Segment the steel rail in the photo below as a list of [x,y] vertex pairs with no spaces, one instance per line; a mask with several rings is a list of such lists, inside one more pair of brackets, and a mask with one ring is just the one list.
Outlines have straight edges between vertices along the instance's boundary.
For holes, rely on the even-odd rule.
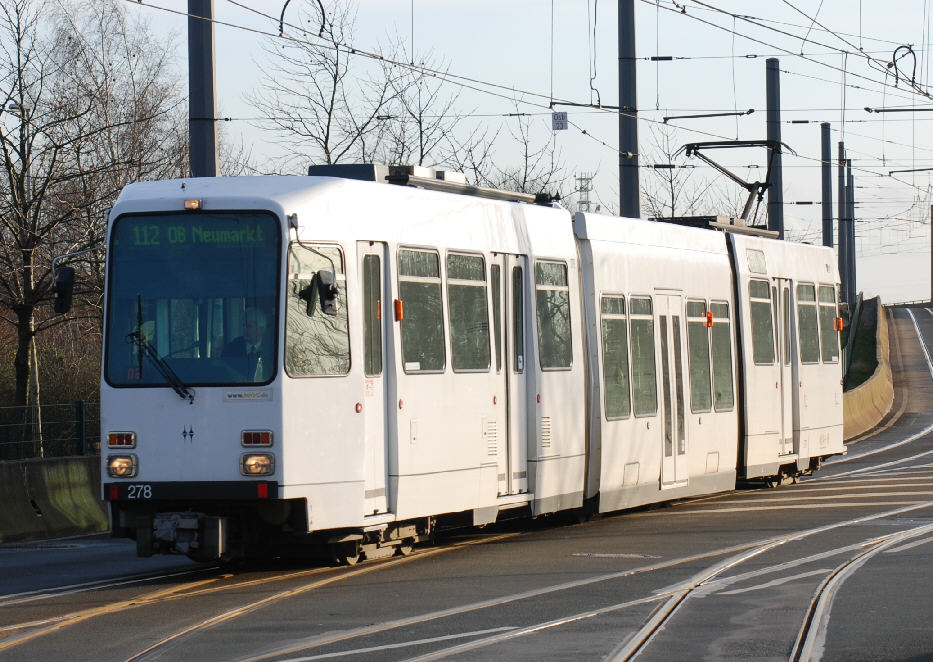
[[[495,542],[521,535],[515,532],[501,535],[465,541],[441,548],[433,548],[415,552],[409,555],[376,560],[362,567],[358,567],[337,569],[339,574],[300,586],[284,590],[261,599],[252,601],[206,619],[172,634],[127,658],[126,662],[142,662],[156,657],[169,648],[174,646],[194,634],[206,630],[277,602],[297,596],[334,583],[425,558],[475,545]],[[249,583],[266,583],[268,579],[259,579]],[[238,589],[248,583],[241,583],[236,585]],[[334,570],[333,567],[322,570]]]
[[846,580],[873,557],[909,539],[922,536],[933,531],[933,523],[884,535],[873,542],[873,547],[852,557],[832,571],[821,583],[810,602],[804,619],[789,657],[790,662],[812,659],[817,650],[822,647],[825,641],[828,618],[837,591]]
[[[673,616],[676,612],[698,588],[710,582],[716,575],[757,555],[787,542],[794,541],[834,529],[861,523],[866,521],[893,516],[903,509],[889,512],[825,526],[783,536],[769,543],[767,542],[751,553],[734,557],[731,563],[725,563],[712,567],[690,581],[682,594],[671,599],[664,608],[647,622],[638,633],[610,654],[607,659],[616,662],[632,660],[643,651],[657,633]],[[907,508],[909,510],[933,507],[933,501]],[[925,525],[917,529],[929,530],[933,529],[933,525]],[[839,568],[849,566],[851,560]],[[861,558],[864,554],[855,557]]]
[[[922,509],[933,508],[933,500],[889,510],[745,544],[714,550],[700,554],[531,590],[523,592],[349,630],[310,637],[302,641],[258,655],[244,657],[240,662],[257,662],[285,655],[301,654],[302,658],[308,657],[306,651],[338,643],[467,613],[501,606],[546,595],[678,566],[704,559],[731,554],[735,555],[716,564],[690,580],[664,592],[539,623],[418,656],[409,661],[426,662],[430,660],[440,660],[534,633],[567,625],[602,614],[666,599],[641,630],[621,644],[607,659],[618,660],[630,659],[644,649],[652,636],[692,594],[696,589],[704,587],[716,574],[777,546],[836,529],[894,516]],[[629,648],[638,648],[625,657],[624,652]]]
[[[877,544],[881,539],[877,538],[852,544],[759,569],[740,575],[714,580],[714,575],[738,564],[764,551],[766,546],[772,548],[789,540],[803,537],[800,532],[762,542],[761,547],[724,561],[680,585],[662,592],[627,601],[557,618],[546,622],[533,624],[522,628],[516,628],[484,638],[410,658],[405,662],[432,662],[551,629],[573,624],[586,619],[637,606],[668,599],[666,603],[655,610],[641,630],[618,646],[605,659],[614,661],[632,659],[642,653],[654,636],[671,618],[678,608],[694,595],[707,595],[733,583],[751,578],[773,573],[863,548],[867,544]],[[839,524],[852,525],[862,523],[864,517]],[[802,533],[813,534],[818,530],[809,530]],[[311,656],[300,659],[311,660],[319,658]],[[872,519],[891,515],[868,516]],[[698,582],[705,575],[707,580]],[[320,657],[329,657],[334,654],[328,654]],[[820,527],[821,532],[828,527]],[[287,652],[296,652],[297,648]]]
[[[29,641],[37,637],[51,634],[63,628],[97,617],[125,611],[134,608],[146,607],[171,601],[219,593],[252,586],[323,574],[329,572],[340,572],[336,567],[320,567],[307,570],[279,574],[246,581],[234,582],[220,586],[203,587],[217,581],[234,578],[234,574],[222,572],[216,577],[183,583],[177,586],[130,598],[106,605],[28,622],[6,625],[0,631],[12,631],[33,628],[26,633],[0,640],[0,652]],[[48,595],[29,596],[31,600],[52,598],[69,594],[122,586],[185,573],[174,573],[151,576],[135,577],[124,582],[90,583],[79,588],[62,592],[44,591]],[[422,557],[426,552],[416,552],[412,557]],[[2,606],[18,603],[10,600]]]

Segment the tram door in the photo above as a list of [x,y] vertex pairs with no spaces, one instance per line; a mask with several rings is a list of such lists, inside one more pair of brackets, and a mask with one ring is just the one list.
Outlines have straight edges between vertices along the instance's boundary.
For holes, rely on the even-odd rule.
[[790,280],[777,278],[772,288],[772,294],[775,302],[774,311],[774,326],[777,331],[778,350],[776,355],[780,358],[780,379],[779,383],[781,415],[781,428],[779,456],[794,453],[794,428],[793,403],[794,381],[792,359],[792,352],[794,335],[793,314]]
[[499,385],[496,391],[497,432],[496,449],[498,468],[498,495],[503,496],[527,492],[527,392],[525,363],[526,359],[525,292],[527,273],[527,257],[521,255],[493,254],[490,267],[493,312],[494,364]]
[[682,297],[678,295],[661,294],[656,296],[660,357],[660,373],[663,452],[662,457],[661,488],[677,487],[687,484],[689,475],[685,413],[684,370],[686,365],[685,350],[685,338],[682,325]]
[[364,387],[362,409],[364,417],[364,514],[371,515],[387,512],[387,449],[386,392],[384,374],[387,316],[385,302],[391,299],[385,295],[388,280],[385,275],[386,247],[383,242],[358,242],[358,261],[360,273],[362,318],[364,337],[363,370]]

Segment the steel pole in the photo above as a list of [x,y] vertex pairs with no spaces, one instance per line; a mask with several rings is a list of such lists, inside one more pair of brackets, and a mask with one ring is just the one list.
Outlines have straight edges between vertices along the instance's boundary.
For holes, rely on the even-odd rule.
[[845,221],[847,206],[846,202],[847,198],[845,166],[845,144],[841,140],[838,144],[838,172],[837,217],[838,239],[838,267],[842,289],[842,298],[846,303],[850,302],[847,289],[846,269],[848,264],[846,251],[847,239],[847,228]]
[[834,244],[833,238],[832,181],[832,174],[831,169],[832,165],[830,124],[824,121],[821,125],[821,161],[822,183],[822,240],[824,246],[832,248]]
[[[771,165],[771,175],[768,190],[768,229],[779,233],[779,238],[784,239],[783,196],[782,156],[779,148],[775,149],[769,148],[769,161]],[[766,62],[767,131],[767,137],[769,141],[781,142],[780,109],[780,79],[779,60],[775,58],[768,58]]]
[[640,217],[640,200],[638,144],[635,36],[635,19],[634,0],[618,0],[618,48],[619,106],[619,171],[620,193],[620,216],[625,217],[636,218]]
[[848,267],[848,276],[849,280],[848,287],[851,299],[854,302],[857,298],[858,291],[857,286],[857,272],[856,251],[855,228],[855,197],[854,193],[855,189],[851,161],[847,159],[846,163],[847,171],[847,197],[848,211],[846,220],[848,228],[848,243],[847,247]]
[[217,169],[215,114],[214,50],[213,35],[213,0],[188,0],[189,120],[189,148],[190,170],[192,177],[216,177]]

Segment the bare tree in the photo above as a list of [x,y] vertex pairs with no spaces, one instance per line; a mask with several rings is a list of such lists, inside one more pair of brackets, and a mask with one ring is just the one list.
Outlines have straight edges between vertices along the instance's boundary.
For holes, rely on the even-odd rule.
[[642,206],[645,213],[652,217],[669,217],[701,214],[708,211],[715,214],[715,202],[710,195],[712,191],[710,182],[697,175],[696,169],[690,164],[683,162],[677,163],[680,144],[676,128],[668,126],[651,126],[651,144],[642,150]]
[[[171,138],[183,135],[176,125],[183,112],[182,99],[168,70],[168,46],[154,42],[141,25],[128,25],[119,2],[63,4],[55,15],[37,0],[10,0],[0,3],[0,155],[4,177],[0,183],[0,321],[16,329],[16,351],[14,361],[14,400],[16,404],[37,403],[35,335],[66,320],[52,315],[46,304],[50,297],[51,257],[97,246],[104,236],[103,214],[126,182],[181,173],[180,164],[185,161],[184,146]],[[90,314],[98,320],[102,274],[99,259],[84,260],[89,272],[84,300],[94,306]],[[26,394],[30,381],[34,386],[31,395]]]
[[[507,132],[512,144],[517,151],[517,159],[508,163],[498,158],[494,152],[494,145],[498,146],[499,152],[503,150],[501,130],[488,137],[486,133],[474,133],[465,140],[459,141],[452,137],[448,141],[446,160],[462,171],[477,185],[525,193],[558,193],[569,177],[565,170],[561,153],[549,135],[539,140],[533,135],[535,127],[533,120],[516,109],[515,124],[508,127]],[[508,140],[504,150],[509,151]]]
[[[320,36],[307,32],[272,39],[264,46],[271,64],[256,90],[247,95],[247,100],[267,118],[261,127],[275,133],[291,161],[299,160],[299,168],[314,162],[330,164],[351,159],[369,160],[375,154],[378,131],[388,102],[394,93],[395,78],[391,75],[370,79],[355,77],[350,46],[355,10],[351,4],[334,1],[321,5],[316,2],[304,5],[298,13],[302,22],[321,26]],[[384,71],[391,74],[391,68]]]
[[435,63],[430,54],[420,58],[418,66],[400,67],[396,62],[415,61],[413,57],[401,46],[388,58],[383,60],[383,76],[392,84],[392,93],[386,104],[377,150],[379,160],[391,164],[418,165],[433,165],[442,161],[444,148],[448,137],[453,135],[463,118],[457,107],[460,92],[445,94],[444,75],[427,75],[425,71],[446,71],[446,65]]

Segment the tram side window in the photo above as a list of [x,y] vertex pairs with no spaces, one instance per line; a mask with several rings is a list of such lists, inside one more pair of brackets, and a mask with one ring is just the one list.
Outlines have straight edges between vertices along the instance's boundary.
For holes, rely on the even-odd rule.
[[839,359],[839,338],[835,329],[835,320],[837,312],[834,287],[820,285],[819,290],[819,320],[822,354],[822,362],[827,363],[836,363]]
[[450,335],[452,367],[456,371],[487,371],[490,365],[490,339],[484,258],[470,255],[448,254],[447,259],[447,288],[450,324]]
[[490,283],[492,292],[494,323],[494,339],[496,363],[496,373],[500,372],[502,367],[502,323],[501,316],[502,308],[501,269],[500,265],[492,264],[490,270]]
[[814,285],[799,284],[797,289],[798,331],[799,335],[800,357],[802,363],[817,363],[820,359],[820,349],[817,306]]
[[364,371],[367,376],[376,376],[381,374],[383,369],[382,340],[382,300],[381,259],[376,255],[365,255],[363,260],[364,350]]
[[570,369],[572,360],[570,297],[568,282],[567,266],[561,262],[535,262],[537,326],[541,369]]
[[513,356],[512,358],[513,372],[523,374],[525,362],[524,288],[524,272],[522,267],[515,266],[512,270],[512,341]]
[[712,373],[715,396],[715,411],[731,410],[734,406],[733,371],[731,344],[731,326],[728,303],[711,302],[710,307],[714,320],[711,335],[712,363],[713,367]]
[[403,308],[403,315],[401,323],[401,337],[404,368],[406,372],[442,372],[446,366],[441,284],[438,255],[435,251],[413,250],[400,250],[398,255],[399,263],[399,290]]
[[[345,273],[343,256],[338,247],[322,245],[315,246],[313,251],[300,244],[292,244],[289,248],[285,351],[285,367],[288,374],[293,377],[340,375],[347,374],[350,366],[350,355]],[[336,270],[339,291],[337,315],[325,315],[320,308],[320,302],[317,292],[317,271],[331,269],[331,260]]]
[[633,396],[633,407],[636,417],[657,414],[658,402],[654,330],[654,320],[652,312],[652,300],[648,297],[630,297],[631,353]]
[[690,385],[691,401],[691,411],[697,413],[710,411],[712,407],[710,366],[709,330],[708,325],[706,301],[688,301],[686,305],[687,315]]
[[628,335],[624,296],[602,296],[601,301],[601,321],[605,410],[607,420],[627,418],[631,411],[628,346]]
[[772,313],[771,290],[768,281],[753,279],[749,281],[749,305],[752,330],[752,339],[753,359],[755,364],[773,364],[775,360],[774,333]]

